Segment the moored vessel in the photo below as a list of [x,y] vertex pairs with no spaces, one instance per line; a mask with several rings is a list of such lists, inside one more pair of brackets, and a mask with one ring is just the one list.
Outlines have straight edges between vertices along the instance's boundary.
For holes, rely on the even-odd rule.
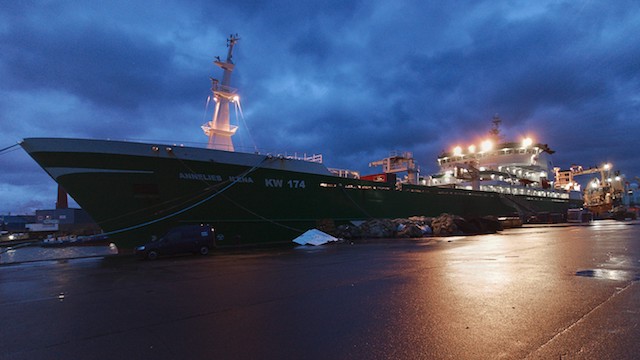
[[547,144],[536,142],[529,136],[524,136],[518,141],[505,141],[500,130],[501,119],[497,115],[492,120],[493,126],[485,138],[478,144],[472,144],[464,148],[458,145],[448,152],[444,152],[438,157],[439,173],[429,177],[421,183],[430,186],[449,187],[511,195],[508,199],[512,201],[517,209],[519,217],[528,222],[544,222],[566,220],[567,207],[560,205],[569,202],[569,208],[580,207],[582,202],[582,195],[579,189],[561,187],[556,180],[557,168],[553,167],[550,157],[555,152]]
[[[519,176],[516,183],[511,182],[510,191],[498,190],[497,185],[485,182],[503,173],[514,175],[511,168],[482,168],[482,161],[491,158],[489,151],[465,163],[464,155],[455,161],[457,153],[440,162],[444,168],[456,163],[455,181],[438,183],[437,177],[422,180],[410,171],[408,181],[396,181],[389,168],[380,176],[361,177],[355,172],[331,170],[323,164],[321,156],[299,158],[286,156],[235,151],[231,139],[237,128],[229,123],[229,105],[238,103],[237,90],[231,87],[231,74],[235,67],[232,60],[232,50],[239,38],[231,36],[226,61],[216,60],[215,64],[224,70],[222,83],[212,78],[212,89],[215,108],[212,120],[201,127],[209,139],[207,148],[188,147],[169,144],[102,140],[53,138],[26,138],[20,144],[39,165],[62,186],[120,248],[131,248],[178,225],[192,223],[208,223],[216,230],[216,246],[232,246],[289,241],[311,228],[327,230],[338,224],[359,220],[416,216],[437,216],[445,212],[467,217],[489,216],[526,218],[543,214],[566,214],[567,209],[581,206],[581,201],[573,198],[566,192],[548,190],[540,171],[537,177]],[[549,149],[537,146],[535,157],[551,153]]]

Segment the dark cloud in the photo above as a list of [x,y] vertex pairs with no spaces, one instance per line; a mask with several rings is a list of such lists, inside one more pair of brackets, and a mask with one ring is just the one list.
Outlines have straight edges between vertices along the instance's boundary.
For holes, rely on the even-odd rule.
[[56,89],[90,101],[97,106],[112,107],[135,111],[144,102],[162,95],[164,76],[173,69],[170,61],[174,50],[167,46],[161,46],[148,40],[120,32],[116,29],[98,27],[94,24],[76,26],[72,25],[62,25],[58,28],[36,29],[27,27],[19,28],[5,36],[13,40],[4,43],[10,50],[5,57],[5,66],[11,69],[9,76],[15,90],[24,91],[46,89]]
[[[102,138],[156,139],[201,145],[207,140],[198,128],[207,118],[204,107],[209,88],[209,76],[220,77],[219,69],[210,63],[215,55],[226,56],[225,37],[234,32],[242,37],[233,57],[237,65],[232,84],[241,89],[245,117],[235,143],[272,152],[322,152],[328,166],[368,171],[367,164],[395,150],[412,150],[425,173],[436,171],[435,156],[455,144],[476,141],[487,132],[496,113],[503,119],[503,132],[510,138],[532,133],[557,151],[553,161],[562,167],[577,163],[592,165],[609,160],[630,177],[640,175],[634,147],[640,133],[639,111],[640,67],[640,6],[633,1],[609,3],[550,1],[515,3],[508,1],[467,1],[451,3],[432,1],[329,1],[315,2],[285,1],[180,1],[156,2],[115,0],[110,2],[30,1],[9,2],[0,9],[0,102],[0,149],[28,136],[72,136]],[[0,212],[15,211],[55,201],[55,185],[26,155],[14,152],[0,156],[4,170],[0,176]]]

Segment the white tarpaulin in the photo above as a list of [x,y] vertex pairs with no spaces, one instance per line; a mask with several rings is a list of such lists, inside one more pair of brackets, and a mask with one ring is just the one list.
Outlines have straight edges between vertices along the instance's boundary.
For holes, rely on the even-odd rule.
[[331,242],[337,241],[338,239],[317,229],[311,229],[292,241],[300,245],[322,245]]

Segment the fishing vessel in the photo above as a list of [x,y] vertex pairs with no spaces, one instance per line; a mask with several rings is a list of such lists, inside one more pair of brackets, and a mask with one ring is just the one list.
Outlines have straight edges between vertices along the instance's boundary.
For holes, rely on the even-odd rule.
[[[581,206],[581,201],[572,198],[568,192],[547,190],[542,175],[539,179],[520,176],[517,169],[500,167],[483,169],[483,161],[504,148],[480,151],[473,156],[455,152],[439,159],[442,168],[446,170],[441,176],[423,180],[418,176],[410,153],[397,154],[371,165],[383,165],[383,173],[373,176],[360,176],[355,172],[330,169],[323,164],[321,156],[300,157],[235,151],[232,140],[237,128],[229,123],[229,106],[238,102],[238,90],[231,87],[231,75],[235,67],[231,55],[239,37],[233,36],[228,39],[228,54],[225,62],[218,58],[214,63],[223,70],[223,81],[212,79],[212,93],[216,108],[211,120],[201,127],[209,140],[207,149],[173,144],[68,138],[26,138],[20,143],[30,156],[85,209],[119,248],[132,248],[181,224],[204,223],[212,225],[215,230],[217,246],[234,246],[273,242],[288,242],[311,228],[326,230],[343,223],[374,218],[391,218],[415,216],[436,216],[447,213],[468,217],[484,216],[521,217],[544,213],[564,214],[568,208]],[[503,176],[510,175],[511,183],[509,190],[484,182],[486,176]],[[552,153],[546,146],[527,144],[523,157],[540,156]],[[395,173],[404,169],[408,174],[406,181],[397,181]],[[507,151],[503,160],[508,160],[512,154]],[[451,171],[450,181],[446,183],[447,171]],[[463,180],[467,176],[472,185],[466,185]],[[503,153],[496,153],[496,162]],[[520,171],[528,166],[521,164]]]

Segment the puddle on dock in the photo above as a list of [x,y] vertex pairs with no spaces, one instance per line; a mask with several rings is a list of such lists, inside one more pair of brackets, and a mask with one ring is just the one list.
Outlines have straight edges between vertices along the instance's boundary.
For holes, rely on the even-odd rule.
[[589,277],[601,279],[623,281],[635,281],[640,280],[640,273],[631,271],[614,269],[589,269],[585,270],[581,270],[576,272],[576,276]]

